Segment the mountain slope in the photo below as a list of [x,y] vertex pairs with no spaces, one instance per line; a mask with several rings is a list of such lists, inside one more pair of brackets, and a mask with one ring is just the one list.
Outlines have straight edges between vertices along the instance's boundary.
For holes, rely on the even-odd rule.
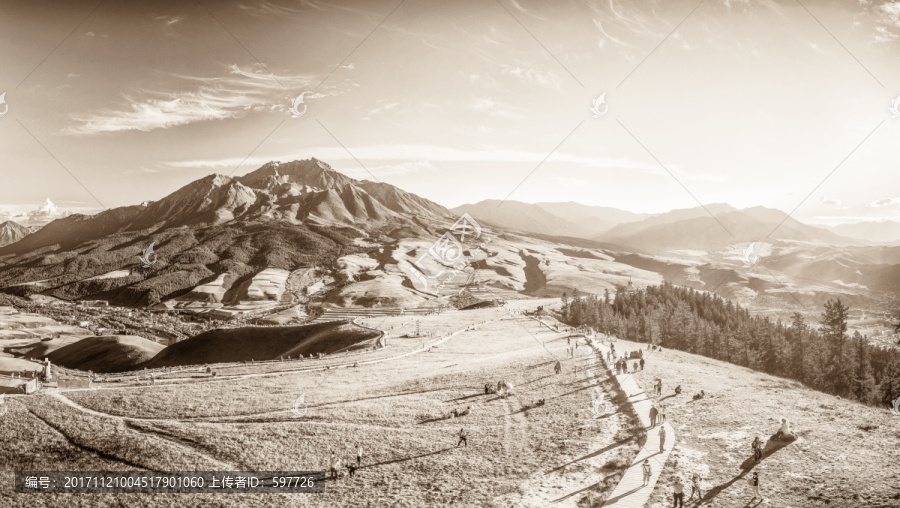
[[486,200],[478,203],[462,205],[451,210],[457,214],[468,213],[478,221],[508,229],[537,234],[558,236],[587,237],[591,236],[590,231],[549,212],[537,205],[515,201]]
[[662,252],[674,249],[689,249],[713,251],[720,250],[731,244],[765,239],[828,243],[844,245],[859,245],[859,241],[842,237],[830,231],[801,223],[781,211],[762,207],[736,210],[727,205],[706,205],[713,217],[702,208],[679,210],[660,215],[638,222],[617,226],[600,237],[601,240],[650,252]]
[[[266,268],[294,269],[315,264],[328,265],[341,255],[355,251],[354,239],[369,236],[423,236],[451,220],[452,214],[444,207],[384,183],[358,181],[341,174],[323,162],[313,159],[284,163],[269,163],[240,178],[212,174],[186,185],[158,201],[108,210],[93,216],[73,215],[53,222],[16,243],[0,248],[0,280],[19,295],[41,292],[68,299],[90,296],[128,305],[149,304],[184,293],[195,286],[226,274],[226,288]],[[152,243],[159,260],[150,267],[141,268],[140,256]],[[128,268],[130,276],[87,281],[94,276]]]
[[591,232],[591,236],[597,236],[617,225],[639,221],[649,218],[652,214],[630,212],[610,207],[585,205],[574,202],[543,202],[536,205],[559,217],[578,225]]
[[31,231],[30,229],[15,222],[7,221],[0,224],[0,247],[14,243],[19,241],[28,235]]
[[843,224],[838,226],[827,228],[835,233],[843,236],[860,240],[867,241],[883,245],[900,243],[900,222],[892,221],[886,221],[882,222],[864,222],[849,224]]

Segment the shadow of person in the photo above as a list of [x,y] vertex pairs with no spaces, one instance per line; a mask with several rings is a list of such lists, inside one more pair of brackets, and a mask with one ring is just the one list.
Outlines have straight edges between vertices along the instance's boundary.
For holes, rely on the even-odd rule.
[[636,487],[627,492],[612,498],[607,499],[603,506],[609,506],[613,505],[624,498],[640,490],[643,486],[639,487]]
[[438,450],[396,459],[387,460],[375,463],[362,465],[357,470],[370,468],[385,465],[408,461],[411,460],[439,454],[445,452],[455,449],[455,447],[448,447],[443,449]]
[[[769,438],[764,447],[762,453],[760,460],[760,462],[766,458],[776,453],[792,443],[797,438],[791,437],[785,440],[775,440],[774,436]],[[740,467],[743,471],[748,471],[753,468],[758,464],[752,455],[742,463]]]
[[[727,482],[716,486],[709,489],[697,503],[697,506],[702,506],[712,501],[720,493],[730,487],[736,482],[744,478],[751,470],[744,468],[742,463],[742,472]],[[751,457],[750,461],[754,461]]]

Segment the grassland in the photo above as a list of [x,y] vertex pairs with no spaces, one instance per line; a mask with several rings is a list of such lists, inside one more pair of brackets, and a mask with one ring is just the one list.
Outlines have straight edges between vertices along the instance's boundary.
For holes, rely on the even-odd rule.
[[[746,476],[758,471],[765,506],[801,508],[822,507],[900,507],[897,465],[900,461],[900,418],[892,417],[890,411],[865,406],[808,389],[796,382],[763,374],[729,364],[672,350],[650,353],[644,371],[633,374],[649,394],[655,378],[664,378],[663,403],[667,405],[669,419],[678,434],[678,441],[648,506],[658,508],[671,506],[672,483],[678,474],[686,480],[696,472],[703,477],[703,501],[693,506],[744,507],[752,499]],[[792,443],[766,442],[779,428],[781,418],[788,418],[799,438]],[[763,460],[757,465],[752,459],[751,441],[757,434],[766,445]],[[620,341],[617,350],[634,350],[647,345]],[[698,400],[691,398],[704,389],[708,397]],[[674,387],[681,384],[682,395],[674,396]]]
[[[59,393],[7,399],[12,411],[0,420],[0,437],[15,444],[14,453],[5,450],[0,494],[15,503],[46,502],[48,506],[173,506],[187,503],[202,506],[511,506],[586,506],[588,494],[600,496],[615,483],[615,468],[628,462],[634,450],[632,417],[622,411],[595,419],[589,412],[592,390],[597,386],[615,396],[604,369],[597,368],[584,345],[575,359],[565,359],[566,339],[502,308],[419,317],[421,330],[437,336],[474,326],[427,352],[358,367],[238,378],[223,382],[190,382]],[[354,477],[329,483],[325,494],[234,496],[192,495],[142,497],[86,495],[49,498],[24,497],[10,492],[12,472],[26,467],[71,470],[108,469],[323,470],[332,451],[349,460],[358,442],[364,447],[363,466]],[[484,384],[504,379],[516,386],[516,396],[505,398],[484,394]],[[394,337],[414,327],[414,319],[400,316],[377,321]],[[387,350],[403,351],[422,339],[390,338]],[[305,415],[299,419],[291,411],[299,394],[305,394]],[[459,428],[469,430],[468,446],[456,448]],[[449,411],[472,406],[470,415],[448,420]],[[563,362],[563,374],[555,375],[551,369],[557,358]]]

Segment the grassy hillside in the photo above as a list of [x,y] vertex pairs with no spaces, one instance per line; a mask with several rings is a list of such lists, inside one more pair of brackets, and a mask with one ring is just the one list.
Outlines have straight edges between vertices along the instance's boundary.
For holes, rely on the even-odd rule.
[[109,336],[88,337],[55,350],[47,356],[53,364],[60,365],[68,368],[102,373],[121,372],[133,369],[154,357],[165,348],[162,345],[139,336],[125,336],[115,335]]
[[283,357],[293,357],[321,353],[329,354],[371,347],[378,336],[378,332],[357,326],[344,321],[337,321],[310,325],[282,327],[250,327],[212,330],[168,346],[146,364],[148,368],[257,360],[274,360]]
[[[761,491],[768,500],[767,506],[796,508],[877,506],[882,507],[900,507],[897,465],[900,461],[900,450],[896,445],[900,436],[900,418],[893,417],[887,409],[871,407],[811,390],[797,382],[760,373],[724,362],[669,349],[649,353],[644,371],[633,374],[648,394],[656,377],[664,378],[663,402],[668,408],[668,419],[678,434],[676,447],[648,505],[652,508],[671,507],[671,486],[677,474],[686,481],[695,472],[703,477],[704,506],[743,507],[752,497],[746,477],[756,471],[760,476]],[[799,438],[792,443],[766,442],[778,430],[781,418],[788,418]],[[763,460],[757,465],[752,459],[751,441],[757,434],[765,445]],[[618,351],[646,350],[646,344],[619,341],[616,347]],[[704,389],[708,397],[692,401],[692,395]],[[680,384],[683,390],[681,396],[674,396],[674,387]]]

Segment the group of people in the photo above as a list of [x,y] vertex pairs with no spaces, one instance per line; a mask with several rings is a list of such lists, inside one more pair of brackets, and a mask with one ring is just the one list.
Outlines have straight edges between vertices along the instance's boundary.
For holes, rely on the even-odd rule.
[[457,418],[463,416],[469,415],[471,410],[471,406],[467,405],[465,409],[461,411],[455,408],[449,413],[448,418]]
[[[345,467],[349,477],[354,477],[357,469],[361,467],[361,465],[363,450],[361,445],[357,444],[356,448],[357,450],[355,465],[352,460],[347,459]],[[331,452],[330,460],[329,477],[332,479],[337,480],[340,472],[342,463],[341,458],[336,456],[334,452]]]
[[509,383],[504,380],[497,381],[496,389],[491,383],[485,383],[484,392],[485,395],[490,394],[497,394],[502,397],[511,394],[513,389],[513,384]]

